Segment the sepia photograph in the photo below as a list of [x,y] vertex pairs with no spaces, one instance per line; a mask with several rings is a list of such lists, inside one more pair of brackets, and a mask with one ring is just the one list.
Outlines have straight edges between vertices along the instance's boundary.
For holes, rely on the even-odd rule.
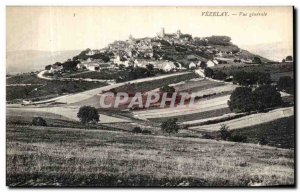
[[68,187],[158,187],[162,188],[243,187],[281,187],[290,188],[296,186],[295,137],[295,77],[294,18],[295,10],[293,6],[122,6],[115,7],[101,6],[6,6],[6,59],[6,144],[6,184],[9,188]]

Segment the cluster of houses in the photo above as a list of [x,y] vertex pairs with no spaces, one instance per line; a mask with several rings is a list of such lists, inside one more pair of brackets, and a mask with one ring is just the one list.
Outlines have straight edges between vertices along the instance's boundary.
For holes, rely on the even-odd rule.
[[90,71],[100,71],[102,69],[111,69],[115,67],[110,63],[106,63],[101,59],[93,59],[89,58],[86,60],[82,61],[78,64],[77,64],[76,68],[80,70],[81,69],[86,69]]
[[[163,27],[156,37],[152,38],[147,37],[143,38],[133,38],[132,34],[127,41],[116,41],[108,45],[108,47],[100,50],[89,50],[85,54],[88,56],[108,52],[113,54],[113,56],[110,55],[110,62],[105,62],[101,59],[93,59],[89,57],[85,60],[80,60],[80,63],[76,67],[79,69],[86,69],[92,71],[98,71],[104,69],[115,69],[122,65],[125,67],[147,67],[150,63],[155,68],[166,71],[198,68],[213,67],[220,64],[243,63],[251,63],[253,60],[248,60],[238,59],[238,55],[241,53],[241,49],[232,50],[228,50],[224,48],[217,48],[208,45],[204,46],[196,44],[191,35],[187,34],[183,34],[179,29],[176,33],[166,33]],[[154,59],[154,49],[158,49],[162,52],[171,54],[176,51],[177,47],[179,49],[190,49],[196,52],[200,52],[204,54],[214,55],[214,59],[209,60],[199,56],[196,54],[187,55],[185,61],[180,63],[166,60],[161,56],[156,54]],[[54,64],[49,71],[51,73],[59,72],[64,68],[60,65]],[[162,42],[167,42],[171,45],[176,45],[174,46],[169,46]],[[205,41],[205,38],[197,38]]]

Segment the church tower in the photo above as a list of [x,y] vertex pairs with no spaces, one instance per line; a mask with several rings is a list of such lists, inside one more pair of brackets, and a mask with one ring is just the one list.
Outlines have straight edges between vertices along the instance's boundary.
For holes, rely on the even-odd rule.
[[180,38],[181,34],[182,34],[180,30],[177,30],[176,34],[177,38]]
[[161,37],[165,37],[165,29],[163,28],[161,28]]

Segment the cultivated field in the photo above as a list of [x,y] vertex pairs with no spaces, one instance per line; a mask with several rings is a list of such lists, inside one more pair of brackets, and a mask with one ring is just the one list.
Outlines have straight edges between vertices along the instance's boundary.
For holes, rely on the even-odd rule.
[[20,126],[7,125],[7,185],[12,186],[255,186],[278,185],[294,185],[294,151],[255,145],[198,139],[143,135],[112,131],[89,130],[48,127]]

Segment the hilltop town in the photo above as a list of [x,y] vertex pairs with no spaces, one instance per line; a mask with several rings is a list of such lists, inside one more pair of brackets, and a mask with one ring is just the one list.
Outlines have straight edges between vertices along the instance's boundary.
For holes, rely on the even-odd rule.
[[[135,38],[130,34],[128,39],[124,41],[116,41],[101,49],[87,49],[83,51],[78,55],[72,58],[73,64],[78,69],[86,69],[92,71],[98,71],[102,69],[109,69],[129,67],[145,67],[150,64],[155,68],[168,72],[169,71],[174,71],[190,69],[212,67],[221,64],[238,64],[242,63],[249,64],[253,63],[270,62],[269,60],[257,55],[249,53],[248,51],[241,49],[231,42],[231,38],[227,36],[195,37],[189,34],[184,34],[179,30],[174,33],[166,33],[163,27],[160,32],[154,37]],[[54,73],[63,70],[63,66],[60,62],[53,65],[46,66],[50,73]]]

